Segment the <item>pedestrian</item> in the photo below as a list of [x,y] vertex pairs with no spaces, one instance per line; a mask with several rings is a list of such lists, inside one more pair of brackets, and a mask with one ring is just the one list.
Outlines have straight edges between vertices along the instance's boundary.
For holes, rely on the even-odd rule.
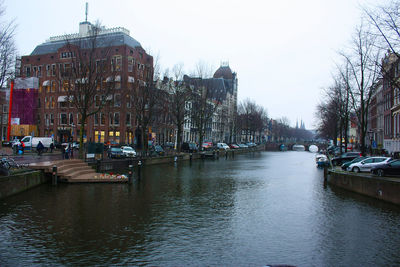
[[37,152],[39,156],[41,156],[43,149],[44,151],[44,146],[41,141],[39,141],[36,150],[37,148]]
[[24,142],[21,141],[21,153],[24,154],[24,150],[25,146]]
[[50,150],[52,154],[54,149],[54,145],[52,142],[50,145]]
[[64,152],[65,156],[65,159],[69,159],[69,152],[68,145],[66,145],[65,148]]
[[73,159],[73,148],[71,144],[69,144],[69,148],[70,158]]

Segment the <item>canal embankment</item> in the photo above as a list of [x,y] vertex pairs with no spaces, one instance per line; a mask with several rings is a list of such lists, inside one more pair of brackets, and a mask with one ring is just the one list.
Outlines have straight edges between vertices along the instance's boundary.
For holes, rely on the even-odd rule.
[[[126,159],[110,159],[88,162],[88,164],[98,172],[105,172],[119,170],[126,171],[131,166],[137,167],[142,166],[166,164],[171,164],[175,162],[196,160],[209,158],[216,159],[223,157],[233,157],[238,154],[260,151],[264,148],[262,146],[254,148],[223,151],[211,151],[196,153],[181,153],[173,155],[153,157],[136,158]],[[2,199],[12,195],[20,193],[42,184],[51,182],[51,175],[47,174],[43,171],[24,171],[26,172],[21,172],[7,176],[0,177],[0,199]]]
[[380,177],[374,176],[368,173],[352,173],[338,170],[334,169],[329,169],[325,178],[328,184],[332,185],[360,194],[395,204],[400,205],[400,178],[390,177]]
[[43,171],[25,171],[27,172],[22,172],[14,174],[8,176],[4,176],[0,177],[0,199],[2,199],[15,194],[20,193],[42,184],[50,181],[50,177],[46,176]]

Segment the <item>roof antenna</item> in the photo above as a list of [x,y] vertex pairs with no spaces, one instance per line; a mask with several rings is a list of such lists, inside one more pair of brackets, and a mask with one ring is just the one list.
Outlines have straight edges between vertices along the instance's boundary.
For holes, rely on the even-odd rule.
[[85,15],[85,22],[87,22],[88,10],[88,2],[86,2],[86,6]]

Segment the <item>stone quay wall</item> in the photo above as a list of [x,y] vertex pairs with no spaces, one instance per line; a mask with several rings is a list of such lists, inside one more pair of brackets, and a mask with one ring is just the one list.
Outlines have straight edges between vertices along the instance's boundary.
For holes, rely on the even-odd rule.
[[45,174],[41,171],[28,171],[30,172],[25,172],[13,175],[8,176],[0,177],[0,199],[25,191],[29,189],[50,181],[50,178],[45,176]]
[[326,178],[328,183],[342,188],[351,191],[385,201],[400,205],[400,178],[384,177],[376,177],[369,174],[361,174],[349,173],[338,171],[329,170]]

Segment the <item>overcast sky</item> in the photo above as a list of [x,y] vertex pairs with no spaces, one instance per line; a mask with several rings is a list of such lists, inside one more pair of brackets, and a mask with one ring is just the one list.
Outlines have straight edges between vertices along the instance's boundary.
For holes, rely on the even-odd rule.
[[265,0],[204,0],[200,1],[182,0],[149,0],[145,1],[123,0],[71,0],[67,1],[51,0],[4,0],[7,19],[14,18],[17,25],[16,41],[20,55],[29,55],[37,45],[44,42],[51,36],[78,32],[79,22],[85,21],[85,2],[89,3],[88,21],[93,22],[99,20],[106,28],[123,26],[130,31],[130,35],[140,43],[153,56],[159,54],[161,69],[171,68],[178,63],[183,63],[187,73],[191,73],[198,62],[203,61],[217,69],[222,61],[228,61],[231,69],[237,73],[239,85],[239,100],[250,98],[267,109],[269,117],[276,118],[287,117],[293,126],[302,119],[309,130],[315,126],[315,109],[322,96],[321,90],[331,84],[336,62],[341,62],[336,52],[348,45],[355,26],[360,22],[361,14],[360,6],[373,2],[379,3],[383,1],[353,0],[284,0],[279,1]]

